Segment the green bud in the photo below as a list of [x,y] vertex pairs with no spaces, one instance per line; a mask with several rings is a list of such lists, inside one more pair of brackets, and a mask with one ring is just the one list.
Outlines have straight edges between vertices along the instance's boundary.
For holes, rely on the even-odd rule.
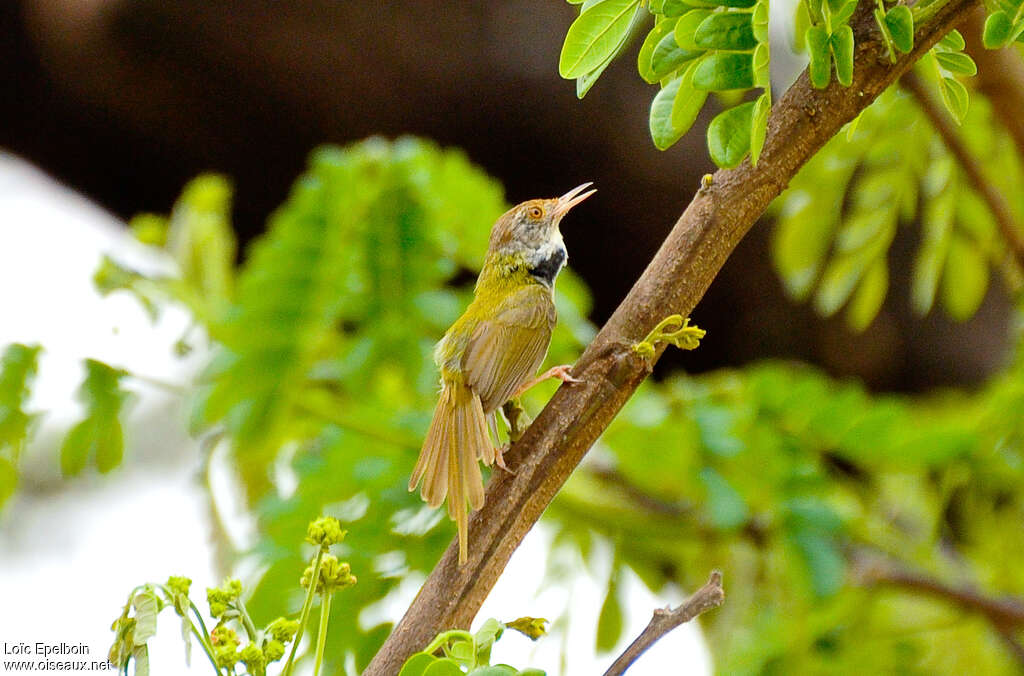
[[331,545],[339,543],[343,540],[347,532],[342,529],[338,520],[333,517],[321,517],[308,524],[306,541],[314,545],[318,545],[325,550]]
[[283,617],[279,617],[269,624],[264,632],[279,642],[285,643],[289,642],[293,639],[299,628],[299,622],[296,620],[289,620]]
[[278,661],[284,656],[285,650],[284,644],[280,641],[275,639],[270,639],[265,645],[263,651],[268,663]]
[[507,628],[513,629],[527,636],[532,640],[536,640],[547,633],[546,625],[548,620],[544,618],[527,617],[518,618],[505,624]]
[[210,611],[212,616],[219,619],[230,609],[230,605],[240,597],[242,590],[242,586],[240,581],[236,579],[229,579],[224,582],[221,587],[207,589],[207,600],[210,607]]
[[[339,589],[356,584],[357,578],[351,574],[349,562],[339,562],[335,555],[327,554],[322,557],[319,578],[315,589],[316,593],[333,592]],[[312,575],[312,565],[304,571],[301,581],[302,587],[308,589]]]
[[211,631],[211,642],[213,647],[215,659],[219,667],[231,669],[239,660],[240,656],[237,650],[239,643],[237,635],[232,629],[222,625],[219,625]]
[[240,660],[244,663],[250,672],[253,673],[261,670],[265,667],[267,662],[263,651],[253,643],[249,643],[239,653]]
[[167,581],[166,586],[172,593],[188,596],[190,592],[190,586],[192,582],[190,578],[179,576],[170,576]]

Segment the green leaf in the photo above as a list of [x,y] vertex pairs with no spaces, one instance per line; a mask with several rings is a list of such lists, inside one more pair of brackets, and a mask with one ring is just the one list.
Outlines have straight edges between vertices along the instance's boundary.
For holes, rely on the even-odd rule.
[[604,71],[623,49],[631,32],[632,27],[643,13],[642,8],[638,7],[634,14],[629,29],[623,33],[619,42],[613,50],[608,55],[601,64],[592,70],[576,78],[576,82],[577,98],[582,99],[599,78]]
[[937,44],[937,47],[949,51],[961,51],[966,47],[966,43],[961,33],[957,30],[953,29],[943,36]]
[[868,269],[852,297],[846,311],[846,319],[849,326],[855,331],[860,332],[865,330],[871,323],[877,315],[884,301],[889,285],[887,262],[884,257],[879,257]]
[[732,168],[738,165],[750,150],[751,141],[752,119],[755,102],[747,102],[722,112],[713,119],[707,130],[708,147],[712,159],[720,168]]
[[664,37],[672,35],[678,19],[668,18],[657,22],[648,34],[643,43],[638,54],[638,70],[641,77],[650,84],[658,83],[663,76],[655,75],[653,67],[653,54],[655,49],[661,42]]
[[809,66],[809,77],[812,84],[815,88],[823,88],[828,85],[831,75],[831,52],[829,35],[822,26],[810,26],[805,33],[805,41],[810,59]]
[[680,76],[671,81],[661,89],[655,97],[652,103],[649,119],[650,132],[655,146],[660,150],[664,150],[670,147],[685,133],[672,124],[672,110],[675,99],[684,77]]
[[[9,448],[12,463],[16,465],[21,451],[28,439],[35,416],[25,411],[32,385],[38,370],[38,359],[41,349],[38,345],[30,346],[17,343],[12,343],[6,347],[0,359],[0,452]],[[0,487],[0,497],[4,493]],[[4,499],[0,499],[1,506]]]
[[770,46],[766,43],[760,43],[755,49],[752,57],[753,75],[754,85],[767,90],[770,89]]
[[845,578],[846,566],[845,560],[839,547],[833,538],[804,530],[793,535],[794,544],[808,568],[810,574],[812,590],[817,597],[826,597],[835,594],[842,586]]
[[16,490],[18,482],[18,474],[17,469],[11,461],[4,457],[0,456],[0,509],[9,500]]
[[[845,25],[852,15],[857,5],[857,0],[847,0],[841,3],[835,3],[838,5],[836,9],[832,14],[831,21],[831,26],[836,26]],[[829,2],[830,6],[834,3]]]
[[958,81],[951,77],[943,77],[940,81],[940,91],[943,102],[945,106],[957,123],[960,124],[967,112],[969,105],[969,95],[967,89]]
[[160,609],[160,605],[153,589],[147,585],[145,589],[135,594],[132,600],[132,605],[135,610],[135,626],[133,636],[133,640],[136,645],[143,644],[156,634],[157,626],[157,616]]
[[908,53],[913,49],[914,29],[913,15],[909,7],[905,5],[897,5],[889,10],[885,15],[884,20],[896,49],[903,53]]
[[835,61],[837,79],[842,86],[851,86],[854,63],[854,37],[852,29],[849,25],[844,25],[837,28],[830,38],[830,45]]
[[747,9],[754,6],[758,0],[687,0],[688,3],[693,6],[714,8],[719,7],[742,9]]
[[715,470],[706,466],[700,473],[700,478],[707,491],[708,507],[710,519],[715,528],[726,530],[734,529],[746,523],[749,518],[749,513],[747,505],[743,498],[725,478]]
[[693,75],[693,86],[697,89],[712,91],[720,91],[751,88],[754,84],[752,55],[747,53],[738,53],[716,52],[708,55],[700,60]]
[[66,476],[75,476],[84,469],[90,457],[94,457],[99,471],[106,473],[121,463],[124,447],[122,427],[120,417],[124,406],[129,397],[129,393],[120,388],[120,382],[127,372],[90,359],[85,361],[86,376],[78,391],[78,398],[86,407],[86,417],[72,428],[62,444],[60,455],[62,473]]
[[962,236],[954,234],[950,242],[941,283],[941,293],[944,307],[949,316],[956,321],[965,321],[974,315],[984,298],[989,283],[989,269],[985,255]]
[[771,96],[770,91],[766,91],[756,100],[751,120],[751,139],[750,144],[751,164],[756,165],[766,138],[767,121],[771,108]]
[[423,676],[465,676],[460,666],[458,661],[448,658],[436,659],[433,663],[426,666],[423,672]]
[[792,51],[801,52],[807,50],[806,36],[806,32],[812,25],[811,19],[809,13],[806,0],[798,0],[794,14]]
[[518,670],[513,667],[506,665],[492,665],[479,667],[469,672],[469,676],[515,676],[520,673]]
[[1013,25],[1008,15],[1003,11],[999,10],[994,12],[988,16],[985,22],[983,32],[983,45],[988,49],[996,49],[1004,47],[1012,41],[1013,37]]
[[817,311],[824,316],[831,316],[841,308],[850,297],[872,259],[861,250],[851,254],[837,255],[829,263],[824,272],[816,295],[814,304]]
[[225,177],[214,174],[204,174],[190,181],[184,188],[171,213],[166,240],[166,248],[178,264],[182,279],[206,304],[221,308],[233,295],[236,250],[237,246],[230,220],[232,187]]
[[661,13],[667,17],[677,18],[692,10],[695,3],[691,3],[683,0],[664,0]]
[[756,40],[760,43],[768,43],[769,39],[769,4],[767,0],[759,0],[754,10],[752,20],[753,32]]
[[427,653],[421,652],[412,655],[405,663],[399,673],[399,676],[423,676],[424,672],[428,666],[437,661],[437,658]]
[[674,129],[680,136],[686,133],[692,126],[707,99],[708,93],[694,89],[692,82],[696,64],[694,63],[689,66],[684,73],[679,87],[673,102],[671,112],[671,123]]
[[752,49],[759,43],[754,34],[751,14],[744,12],[731,12],[729,13],[714,13],[707,17],[698,27],[694,36],[694,42],[698,47],[706,49],[737,50],[747,50]]
[[679,47],[675,40],[674,34],[670,33],[663,37],[652,53],[651,60],[651,72],[658,80],[667,76],[685,63],[700,56],[704,52],[700,50],[689,50]]
[[617,49],[628,32],[630,26],[641,0],[602,0],[596,4],[585,9],[569,28],[560,56],[559,67],[560,76],[567,79],[575,79],[599,67]]
[[693,9],[684,14],[678,19],[674,29],[674,34],[677,45],[685,49],[692,50],[699,50],[700,48],[695,41],[696,31],[706,18],[712,15],[711,10],[705,9]]
[[132,658],[134,662],[133,676],[150,676],[150,663],[148,650],[148,646],[144,645],[135,645],[132,654]]
[[624,629],[623,611],[618,596],[618,571],[616,568],[610,576],[604,600],[602,604],[598,619],[596,638],[596,648],[599,653],[606,653],[613,650],[621,637]]
[[972,76],[977,74],[977,67],[971,57],[964,53],[958,52],[936,52],[936,59],[941,67],[953,74]]

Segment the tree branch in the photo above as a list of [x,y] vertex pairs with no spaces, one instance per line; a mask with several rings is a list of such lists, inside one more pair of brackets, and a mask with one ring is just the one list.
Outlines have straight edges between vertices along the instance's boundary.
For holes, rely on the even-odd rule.
[[1024,602],[1010,598],[999,599],[986,596],[974,589],[952,586],[935,579],[893,564],[880,560],[860,561],[856,569],[857,580],[862,584],[870,586],[885,585],[918,591],[952,602],[966,609],[980,613],[997,625],[1016,627],[1024,625]]
[[902,76],[900,85],[913,95],[921,109],[963,170],[971,184],[985,202],[993,216],[1007,246],[1019,268],[1024,270],[1024,239],[1008,204],[1002,195],[986,177],[980,164],[967,147],[952,121],[926,89],[925,85],[916,74],[911,71]]
[[487,486],[485,506],[470,518],[470,555],[467,563],[459,567],[457,545],[450,546],[404,616],[365,671],[364,676],[394,676],[406,659],[442,630],[468,626],[526,533],[535,523],[584,455],[648,374],[663,347],[648,361],[630,349],[669,314],[689,315],[739,241],[808,159],[903,73],[942,36],[959,23],[978,0],[949,0],[916,30],[914,50],[889,64],[872,15],[873,3],[862,1],[850,22],[856,37],[855,68],[851,87],[845,88],[834,82],[824,90],[813,90],[804,72],[777,103],[770,116],[765,146],[756,167],[746,162],[735,169],[718,171],[688,206],[639,280],[577,363],[573,375],[584,382],[561,387],[505,458],[513,472],[495,472]]
[[955,604],[967,610],[979,613],[988,619],[1001,639],[1020,664],[1024,665],[1024,648],[1014,635],[1024,624],[1024,602],[1015,598],[994,598],[986,596],[973,588],[955,587],[900,566],[880,559],[863,557],[858,560],[853,570],[859,583],[866,586],[884,585],[921,592]]
[[722,585],[722,574],[718,571],[714,571],[706,584],[699,589],[682,604],[674,610],[667,609],[656,609],[650,622],[643,631],[614,662],[603,676],[620,676],[649,648],[662,637],[681,625],[695,618],[706,611],[721,606],[725,599],[725,594]]

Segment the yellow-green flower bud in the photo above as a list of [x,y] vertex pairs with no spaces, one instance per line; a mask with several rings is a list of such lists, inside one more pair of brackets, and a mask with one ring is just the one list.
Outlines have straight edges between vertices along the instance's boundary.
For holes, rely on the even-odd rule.
[[266,658],[263,651],[253,643],[249,643],[239,653],[240,660],[246,665],[250,673],[254,673],[263,669],[266,665]]
[[239,644],[236,632],[229,628],[222,625],[218,625],[211,632],[211,641],[214,652],[214,657],[219,667],[226,668],[232,668],[238,661],[240,656],[237,650]]
[[522,617],[504,624],[508,628],[513,629],[527,636],[532,640],[536,640],[547,633],[546,625],[549,620],[542,618],[526,617]]
[[225,612],[229,610],[230,604],[238,599],[242,591],[242,586],[240,581],[235,579],[225,581],[221,587],[207,589],[207,600],[210,607],[211,615],[215,618],[221,618]]
[[266,633],[274,639],[283,643],[289,642],[293,639],[299,628],[299,622],[296,620],[289,620],[283,617],[279,617],[269,624],[266,629]]
[[[335,555],[327,554],[322,557],[319,578],[315,591],[316,593],[333,592],[339,589],[356,584],[357,578],[351,574],[350,565],[346,562],[339,562]],[[302,587],[308,589],[312,575],[312,565],[304,571],[301,581]]]
[[278,661],[284,656],[285,650],[284,644],[280,641],[275,639],[270,639],[265,645],[263,651],[268,663]]
[[170,576],[167,581],[166,586],[173,594],[179,594],[187,597],[190,592],[191,579],[183,576]]
[[306,541],[312,544],[318,545],[325,550],[331,545],[339,543],[343,540],[347,532],[342,529],[338,520],[333,517],[321,517],[311,522],[308,526]]

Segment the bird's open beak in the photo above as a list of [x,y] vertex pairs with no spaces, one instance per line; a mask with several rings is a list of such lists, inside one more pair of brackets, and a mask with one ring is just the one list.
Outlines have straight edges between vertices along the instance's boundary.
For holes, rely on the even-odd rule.
[[556,216],[562,216],[572,208],[596,192],[596,189],[589,190],[582,192],[594,183],[587,182],[571,190],[559,198],[556,208]]

